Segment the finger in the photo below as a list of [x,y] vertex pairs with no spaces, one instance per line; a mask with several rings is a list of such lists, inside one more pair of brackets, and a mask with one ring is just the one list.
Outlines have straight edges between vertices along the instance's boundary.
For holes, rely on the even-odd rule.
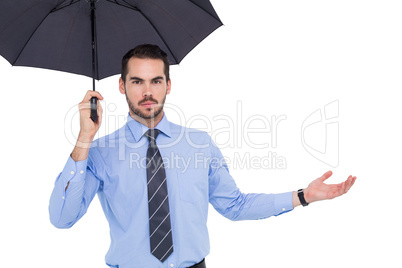
[[96,97],[101,100],[103,100],[103,96],[97,91],[93,91],[89,90],[84,97],[83,101],[81,102],[89,102],[92,97]]
[[97,108],[98,118],[99,116],[98,120],[98,124],[100,125],[102,121],[103,109],[101,105],[99,99],[97,104]]
[[[88,95],[86,95],[82,102],[79,103],[79,106],[85,109],[87,108],[91,108],[91,105],[90,100],[92,97],[92,93],[87,96]],[[98,100],[103,100],[103,96],[101,99],[98,98],[97,105],[98,106],[100,105],[100,101]]]
[[346,193],[348,189],[351,182],[352,176],[349,176],[347,180],[346,180],[342,183],[343,185],[342,194]]
[[346,192],[347,186],[347,182],[343,182],[341,195],[345,194]]
[[346,190],[346,192],[348,192],[352,186],[353,186],[356,179],[356,177],[349,176],[351,177],[350,180],[348,178],[348,184]]
[[79,103],[78,107],[80,111],[83,110],[89,109],[91,108],[91,104],[88,102],[82,102],[80,103]]
[[320,178],[322,182],[326,180],[333,174],[332,171],[327,171],[327,172],[323,174]]
[[103,112],[103,109],[101,104],[99,100],[97,102],[97,106],[98,112],[101,111],[99,112]]

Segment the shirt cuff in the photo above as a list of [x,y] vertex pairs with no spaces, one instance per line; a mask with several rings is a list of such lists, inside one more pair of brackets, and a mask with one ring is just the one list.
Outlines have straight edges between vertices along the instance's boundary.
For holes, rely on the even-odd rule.
[[62,172],[62,175],[65,186],[69,182],[83,181],[85,178],[88,159],[87,159],[80,161],[74,161],[70,156]]
[[290,211],[293,210],[293,192],[285,192],[287,193],[275,194],[275,206],[274,204],[275,210],[275,215],[277,216]]

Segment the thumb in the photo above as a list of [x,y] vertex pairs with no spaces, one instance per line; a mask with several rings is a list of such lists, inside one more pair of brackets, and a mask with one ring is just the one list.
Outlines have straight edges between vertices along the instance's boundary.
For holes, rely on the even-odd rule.
[[321,176],[320,179],[322,182],[323,182],[329,178],[333,173],[331,170],[329,171],[328,171]]

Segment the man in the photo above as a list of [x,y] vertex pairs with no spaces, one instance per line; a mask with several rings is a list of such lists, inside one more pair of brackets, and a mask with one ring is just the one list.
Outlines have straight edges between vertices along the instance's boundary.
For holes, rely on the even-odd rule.
[[329,171],[302,190],[280,194],[244,194],[240,192],[230,174],[220,151],[205,132],[189,129],[169,122],[163,110],[166,95],[171,92],[171,82],[169,76],[169,65],[166,53],[152,45],[141,45],[130,51],[122,58],[122,73],[119,83],[119,91],[126,96],[129,109],[127,124],[117,131],[93,142],[102,120],[102,107],[98,104],[99,121],[95,124],[90,118],[90,97],[104,98],[98,92],[88,91],[79,106],[80,112],[80,131],[76,145],[67,162],[63,171],[56,180],[49,207],[51,223],[58,228],[69,228],[85,214],[90,203],[97,193],[110,227],[111,245],[106,257],[106,262],[110,267],[131,268],[206,267],[204,259],[209,252],[209,242],[207,226],[208,201],[222,215],[232,220],[261,219],[291,211],[294,207],[321,200],[334,198],[348,192],[357,178],[350,176],[345,182],[334,185],[328,185],[323,182],[333,174]]

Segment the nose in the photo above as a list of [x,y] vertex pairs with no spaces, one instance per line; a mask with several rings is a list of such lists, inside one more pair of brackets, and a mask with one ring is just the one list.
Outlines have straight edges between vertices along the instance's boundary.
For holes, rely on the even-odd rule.
[[152,96],[151,86],[150,88],[150,86],[145,84],[144,86],[143,97],[148,97]]

